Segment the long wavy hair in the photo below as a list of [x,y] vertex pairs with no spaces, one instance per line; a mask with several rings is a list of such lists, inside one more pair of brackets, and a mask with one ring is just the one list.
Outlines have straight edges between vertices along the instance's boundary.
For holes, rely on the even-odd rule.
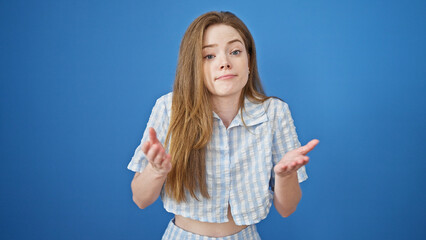
[[255,44],[252,36],[245,24],[231,12],[217,12],[213,11],[201,15],[192,22],[186,31],[181,42],[173,92],[171,118],[165,144],[169,148],[169,152],[172,157],[172,169],[168,174],[165,185],[166,194],[178,202],[186,201],[186,190],[194,198],[198,200],[196,192],[199,191],[204,198],[210,198],[207,187],[206,180],[205,159],[206,147],[212,136],[213,126],[213,111],[208,91],[204,83],[202,48],[204,33],[208,27],[217,24],[224,24],[232,27],[237,30],[243,40],[249,56],[249,66],[250,72],[246,86],[243,89],[239,101],[240,113],[244,108],[244,102],[245,96],[252,101],[260,103],[267,99],[260,81],[257,65]]

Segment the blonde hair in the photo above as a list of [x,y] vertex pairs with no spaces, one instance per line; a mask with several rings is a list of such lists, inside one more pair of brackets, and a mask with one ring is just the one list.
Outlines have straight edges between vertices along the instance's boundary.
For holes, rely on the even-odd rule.
[[238,31],[242,38],[249,56],[249,66],[250,72],[246,86],[242,90],[239,103],[241,114],[244,108],[244,98],[246,97],[255,102],[262,102],[269,98],[264,93],[258,73],[254,40],[248,29],[242,21],[231,12],[208,12],[198,17],[190,24],[183,37],[180,47],[178,62],[173,91],[171,120],[166,139],[165,145],[169,147],[169,152],[172,157],[172,169],[168,174],[165,186],[166,193],[178,202],[186,201],[186,190],[193,198],[198,199],[195,192],[199,191],[204,198],[210,198],[206,184],[205,159],[206,147],[212,136],[213,124],[213,114],[208,91],[204,84],[204,77],[202,55],[203,34],[209,26],[217,24],[224,24],[232,27]]

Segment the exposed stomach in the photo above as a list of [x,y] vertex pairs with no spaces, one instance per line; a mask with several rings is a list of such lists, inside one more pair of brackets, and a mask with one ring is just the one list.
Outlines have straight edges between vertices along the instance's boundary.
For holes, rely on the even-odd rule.
[[228,214],[227,214],[229,221],[224,223],[217,223],[203,222],[185,217],[179,215],[175,215],[175,225],[185,230],[186,231],[200,235],[212,237],[223,237],[235,234],[247,227],[247,225],[236,225],[233,219],[230,209],[230,205],[228,203]]

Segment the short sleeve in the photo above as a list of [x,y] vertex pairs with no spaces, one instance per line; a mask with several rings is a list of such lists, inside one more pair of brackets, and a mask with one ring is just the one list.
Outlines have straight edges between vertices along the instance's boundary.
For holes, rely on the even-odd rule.
[[[273,124],[273,135],[272,152],[273,166],[275,166],[282,158],[286,153],[301,146],[299,141],[291,114],[289,109],[288,104],[280,100],[276,100],[277,105],[276,114]],[[303,182],[308,178],[305,166],[298,169],[297,174],[299,183]],[[275,184],[275,174],[272,168],[271,183],[270,182],[271,189]]]
[[167,112],[167,94],[157,100],[153,108],[148,122],[146,127],[141,141],[138,147],[137,147],[131,160],[127,167],[130,170],[136,172],[142,172],[147,165],[148,164],[148,160],[143,152],[142,153],[141,147],[143,143],[149,140],[148,130],[150,127],[154,128],[157,134],[157,137],[162,144],[164,145],[165,140],[169,124],[169,118]]

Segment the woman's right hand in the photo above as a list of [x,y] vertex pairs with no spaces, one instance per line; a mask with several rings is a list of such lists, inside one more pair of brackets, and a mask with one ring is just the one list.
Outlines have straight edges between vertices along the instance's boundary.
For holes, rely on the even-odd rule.
[[159,174],[163,176],[167,175],[171,170],[172,166],[171,162],[171,158],[170,154],[166,154],[165,150],[160,141],[157,139],[155,130],[153,128],[149,128],[149,141],[146,141],[141,147],[143,152],[146,156],[153,169]]

